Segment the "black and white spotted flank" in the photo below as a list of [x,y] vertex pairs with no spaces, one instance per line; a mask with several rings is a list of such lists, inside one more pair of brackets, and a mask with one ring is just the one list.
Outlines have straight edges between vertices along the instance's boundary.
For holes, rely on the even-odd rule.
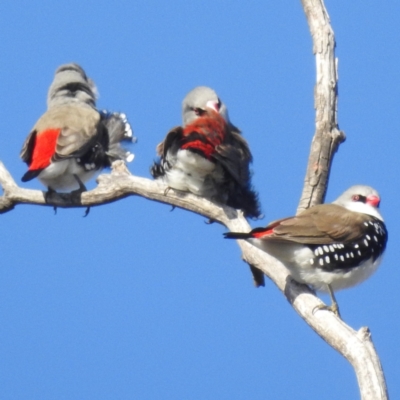
[[274,221],[265,227],[256,228],[247,233],[231,232],[225,234],[225,238],[240,239],[247,239],[255,245],[281,261],[288,269],[295,280],[299,282],[309,284],[316,290],[332,292],[354,286],[368,279],[377,269],[380,263],[387,244],[388,235],[383,218],[379,211],[380,196],[377,191],[368,186],[357,185],[350,188],[331,204],[316,205],[295,216]]
[[383,254],[386,246],[388,236],[386,227],[383,222],[376,218],[372,217],[372,219],[363,223],[366,229],[364,236],[352,242],[346,243],[337,243],[322,245],[311,245],[307,246],[314,252],[314,257],[309,259],[310,264],[317,268],[332,272],[352,269],[366,261],[371,259],[374,261]]

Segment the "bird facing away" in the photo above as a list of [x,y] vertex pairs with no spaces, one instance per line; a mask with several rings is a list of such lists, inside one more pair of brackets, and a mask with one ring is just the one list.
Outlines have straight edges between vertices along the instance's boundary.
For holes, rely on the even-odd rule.
[[161,180],[171,188],[182,191],[189,192],[232,207],[243,210],[245,216],[255,218],[260,217],[260,209],[256,192],[252,189],[249,165],[252,161],[252,156],[247,143],[238,130],[229,120],[227,109],[225,105],[211,88],[200,86],[190,91],[183,101],[182,108],[183,126],[174,128],[167,134],[164,140],[156,147],[160,160],[152,165],[151,172],[154,178]]
[[131,128],[124,114],[103,111],[99,112],[96,108],[97,89],[93,81],[87,77],[83,69],[75,63],[61,65],[56,71],[54,79],[49,89],[47,101],[47,110],[36,123],[24,143],[20,155],[23,161],[27,163],[29,169],[22,178],[23,183],[37,177],[51,191],[59,190],[63,191],[78,188],[82,191],[86,190],[84,183],[94,176],[97,171],[110,166],[113,161],[118,160],[131,161],[134,156],[120,145],[121,141],[132,142],[133,136]]
[[349,188],[331,204],[317,205],[304,211],[296,216],[282,219],[271,223],[266,228],[257,228],[248,233],[229,232],[224,234],[226,238],[239,239],[249,239],[255,245],[281,261],[289,270],[293,278],[299,282],[309,284],[315,289],[321,291],[326,291],[331,295],[332,303],[331,307],[320,307],[329,309],[339,315],[338,307],[334,295],[335,291],[351,287],[364,281],[375,272],[381,261],[386,246],[388,235],[383,219],[378,209],[380,201],[380,197],[377,191],[368,186],[357,185]]

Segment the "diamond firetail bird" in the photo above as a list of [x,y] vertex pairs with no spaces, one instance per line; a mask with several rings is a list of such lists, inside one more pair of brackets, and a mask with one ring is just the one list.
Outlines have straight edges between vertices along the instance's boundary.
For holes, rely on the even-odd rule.
[[386,246],[388,235],[383,219],[378,209],[380,201],[379,195],[372,187],[358,185],[350,188],[331,204],[318,205],[304,211],[298,215],[273,222],[264,228],[257,228],[248,233],[240,233],[230,232],[225,234],[225,238],[248,239],[255,245],[264,250],[284,263],[296,281],[308,284],[317,290],[330,292],[333,306],[327,308],[339,315],[338,307],[333,293],[338,290],[351,287],[365,280],[373,274],[380,263]]
[[249,166],[253,158],[247,143],[238,130],[229,120],[227,109],[213,89],[206,87],[195,87],[185,98],[183,102],[183,127],[176,127],[169,132],[163,142],[158,145],[157,152],[160,157],[160,161],[154,164],[151,170],[153,177],[162,180],[171,188],[196,194],[227,205],[237,209],[242,209],[245,215],[249,217],[259,217],[260,213],[257,195],[252,188]]
[[36,123],[23,145],[20,156],[28,166],[28,170],[21,179],[25,182],[37,177],[50,191],[59,190],[67,190],[78,188],[82,191],[86,189],[83,183],[89,180],[97,171],[110,166],[114,160],[124,160],[128,162],[133,159],[133,154],[121,147],[120,141],[132,141],[133,137],[132,131],[125,115],[120,113],[100,112],[96,109],[97,90],[93,81],[87,77],[84,71],[79,65],[72,63],[60,66],[56,71],[55,76],[48,93],[47,103],[48,109]]

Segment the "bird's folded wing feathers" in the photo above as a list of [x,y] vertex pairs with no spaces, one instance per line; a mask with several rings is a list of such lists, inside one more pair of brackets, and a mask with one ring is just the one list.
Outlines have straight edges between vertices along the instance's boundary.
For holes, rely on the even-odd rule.
[[250,175],[248,165],[252,160],[252,156],[247,143],[241,135],[233,131],[229,141],[225,142],[220,145],[216,146],[216,153],[213,154],[213,157],[222,164],[233,178],[242,186],[246,185],[250,179]]
[[[158,156],[163,157],[165,158],[166,156],[167,151],[173,146],[175,141],[176,141],[181,137],[183,136],[183,128],[179,126],[172,128],[167,134],[165,138],[162,142],[157,145],[156,150]],[[178,142],[176,145],[179,146]]]
[[34,128],[38,133],[48,129],[62,129],[57,140],[56,152],[52,160],[58,160],[73,157],[78,157],[86,152],[92,145],[99,133],[100,113],[91,107],[74,104],[69,104],[50,109],[39,119]]
[[20,154],[21,159],[27,164],[29,165],[30,164],[32,160],[33,148],[37,131],[35,129],[30,132],[30,133],[24,142]]
[[353,241],[362,236],[367,228],[363,223],[370,218],[366,215],[349,211],[340,206],[332,204],[317,205],[295,217],[282,220],[278,225],[273,228],[273,234],[267,237],[270,239],[290,241],[303,244],[330,244],[340,242]]

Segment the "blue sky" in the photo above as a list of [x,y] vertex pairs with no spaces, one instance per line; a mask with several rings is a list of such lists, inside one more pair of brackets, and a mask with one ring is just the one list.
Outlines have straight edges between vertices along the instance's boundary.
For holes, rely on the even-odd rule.
[[[105,206],[93,208],[88,218],[82,218],[84,209],[60,209],[55,217],[50,207],[19,206],[1,217],[0,312],[0,376],[1,398],[8,399],[325,399],[358,398],[357,382],[350,365],[310,330],[269,280],[262,289],[254,289],[248,267],[241,260],[236,243],[222,240],[223,226],[204,224],[204,218],[182,210],[133,197]],[[45,108],[46,94],[57,66],[71,61],[80,63],[100,89],[99,107],[126,112],[139,142],[131,148],[137,157],[129,167],[132,173],[150,178],[149,167],[155,157],[155,147],[170,128],[180,123],[181,100],[196,85],[212,86],[228,106],[232,122],[241,128],[253,151],[254,186],[258,189],[265,217],[258,225],[294,213],[300,196],[314,125],[313,92],[315,69],[310,33],[299,1],[208,1],[201,2],[173,1],[51,1],[31,2],[16,0],[0,4],[1,48],[1,112],[0,158],[18,182],[26,169],[18,155],[24,139]],[[376,4],[359,0],[331,0],[326,2],[336,36],[339,61],[339,124],[348,137],[335,156],[327,197],[329,202],[353,184],[370,184],[382,194],[381,209],[390,232],[387,252],[380,269],[368,282],[337,294],[343,319],[355,329],[368,325],[382,361],[391,398],[400,398],[398,332],[400,328],[398,287],[399,189],[398,181],[400,65],[399,48],[400,2],[391,0]],[[23,186],[43,190],[35,180]]]

